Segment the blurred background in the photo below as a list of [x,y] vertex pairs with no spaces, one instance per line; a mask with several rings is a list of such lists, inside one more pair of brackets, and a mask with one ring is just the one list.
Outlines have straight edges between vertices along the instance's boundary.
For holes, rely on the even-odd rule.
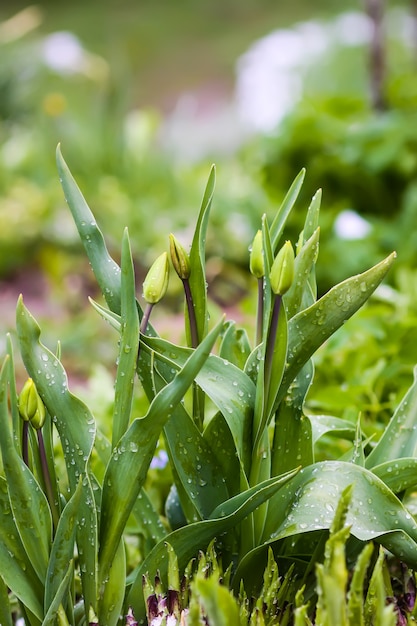
[[[97,218],[113,255],[118,258],[123,227],[129,226],[138,278],[138,295],[144,274],[156,256],[166,249],[169,231],[188,246],[211,163],[217,164],[217,185],[207,245],[209,290],[214,302],[243,320],[253,312],[249,303],[253,288],[248,272],[248,248],[264,213],[272,216],[300,168],[307,167],[306,182],[290,223],[290,237],[296,242],[311,197],[319,187],[323,188],[322,230],[318,277],[320,293],[351,274],[362,271],[396,248],[398,261],[378,304],[409,312],[406,335],[410,362],[417,362],[412,346],[417,298],[416,258],[417,244],[417,1],[378,0],[295,0],[279,3],[273,0],[213,0],[199,3],[188,0],[101,0],[43,1],[34,5],[18,0],[1,0],[0,15],[0,342],[14,326],[14,308],[20,291],[31,311],[41,320],[46,339],[60,339],[70,372],[76,382],[94,376],[91,362],[113,363],[115,355],[102,339],[112,332],[87,307],[87,295],[97,296],[95,285],[63,197],[55,167],[55,146],[61,141],[62,153]],[[167,301],[171,317],[160,316],[161,333],[175,333],[175,317],[181,310],[178,286],[173,279]],[[394,347],[402,337],[371,323],[376,346],[383,335]]]

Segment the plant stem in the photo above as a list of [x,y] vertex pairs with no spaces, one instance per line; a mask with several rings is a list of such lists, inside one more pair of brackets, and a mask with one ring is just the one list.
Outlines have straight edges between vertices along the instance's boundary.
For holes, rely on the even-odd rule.
[[[189,320],[190,328],[191,347],[195,349],[198,347],[199,343],[197,323],[193,298],[188,278],[182,279],[183,284]],[[201,432],[203,428],[204,418],[204,399],[197,384],[194,382],[192,387],[193,399],[193,416],[196,424]]]
[[264,279],[265,278],[261,277],[257,279],[258,294],[257,307],[256,332],[256,344],[258,345],[262,342],[263,326],[264,302]]
[[22,436],[22,456],[23,460],[28,467],[29,467],[29,455],[28,440],[28,436],[29,422],[25,420],[23,423]]
[[140,326],[140,331],[142,334],[146,334],[147,327],[149,322],[149,320],[154,304],[150,303],[147,303],[142,320]]
[[189,320],[190,325],[191,347],[196,348],[199,344],[198,332],[195,311],[194,303],[189,281],[187,278],[182,280],[183,283],[186,301]]
[[264,388],[265,398],[268,399],[270,383],[272,372],[272,365],[277,333],[279,317],[282,300],[282,295],[274,295],[273,305],[270,326],[268,335],[265,355],[264,378]]
[[59,520],[59,516],[53,493],[52,484],[48,466],[45,447],[41,429],[37,430],[38,444],[43,477],[44,479],[46,494],[50,507],[53,519],[55,530]]

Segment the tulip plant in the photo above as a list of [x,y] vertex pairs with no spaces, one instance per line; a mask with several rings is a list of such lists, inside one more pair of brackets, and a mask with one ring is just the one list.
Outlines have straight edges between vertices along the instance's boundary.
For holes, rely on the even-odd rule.
[[[414,418],[417,407],[417,383],[412,386],[378,442],[363,439],[359,423],[307,413],[304,402],[314,376],[313,354],[369,298],[391,267],[395,254],[359,275],[346,279],[317,300],[315,266],[318,256],[320,191],[312,199],[299,240],[293,244],[285,239],[285,224],[303,183],[304,170],[297,177],[271,222],[264,216],[252,245],[249,264],[258,288],[256,331],[253,345],[246,331],[224,317],[209,325],[205,261],[205,242],[216,174],[211,170],[189,251],[172,235],[168,238],[171,263],[184,289],[185,346],[160,338],[151,323],[152,311],[167,290],[170,262],[166,251],[154,262],[143,284],[143,297],[137,298],[128,231],[123,232],[120,267],[109,254],[102,234],[58,148],[57,161],[62,188],[105,302],[91,304],[114,328],[119,347],[115,385],[111,440],[106,439],[89,407],[69,391],[59,348],[53,351],[42,343],[40,328],[20,297],[16,317],[18,347],[29,378],[19,395],[16,389],[13,348],[11,338],[0,374],[0,441],[2,458],[0,548],[0,624],[10,626],[18,612],[29,626],[54,625],[162,623],[158,602],[166,607],[174,578],[178,591],[183,576],[192,581],[192,559],[214,548],[222,569],[223,591],[201,576],[191,585],[194,601],[201,594],[206,618],[219,592],[225,603],[242,593],[249,599],[278,577],[263,578],[263,570],[272,572],[275,561],[286,573],[285,586],[299,584],[298,596],[293,593],[297,625],[310,623],[300,592],[307,599],[315,597],[309,581],[320,561],[318,615],[328,610],[322,588],[331,586],[335,546],[346,546],[352,561],[369,542],[375,542],[413,568],[417,567],[417,524],[400,497],[417,484],[417,429]],[[163,516],[155,507],[144,483],[158,444],[166,449],[173,481]],[[342,438],[350,442],[343,457],[315,461],[316,442],[324,435]],[[132,415],[133,397],[140,385],[149,402],[144,416]],[[181,623],[200,624],[191,608],[182,607]],[[125,556],[134,539],[138,547],[134,564]],[[336,514],[338,501],[345,501],[343,512]]]

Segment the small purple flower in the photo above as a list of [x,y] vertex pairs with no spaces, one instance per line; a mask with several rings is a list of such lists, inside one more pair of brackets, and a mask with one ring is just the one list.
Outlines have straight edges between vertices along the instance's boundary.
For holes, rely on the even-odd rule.
[[153,458],[151,462],[150,467],[152,469],[164,469],[166,466],[168,462],[168,456],[165,450],[161,449],[157,453]]

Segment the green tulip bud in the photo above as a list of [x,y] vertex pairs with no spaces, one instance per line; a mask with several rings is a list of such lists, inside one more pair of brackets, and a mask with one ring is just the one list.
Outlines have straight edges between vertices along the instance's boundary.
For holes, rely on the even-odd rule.
[[272,290],[275,294],[281,296],[285,294],[291,286],[294,278],[294,251],[291,242],[287,240],[278,253],[272,265],[270,275],[270,282]]
[[34,381],[30,378],[28,378],[21,391],[18,402],[19,414],[24,421],[30,421],[33,427],[36,429],[42,428],[46,416],[44,404],[37,391]]
[[169,272],[169,264],[167,252],[165,252],[159,256],[152,265],[148,272],[143,284],[143,295],[147,303],[151,304],[155,304],[161,300],[165,294],[168,286]]
[[169,234],[170,246],[170,250],[171,260],[175,270],[181,280],[185,280],[189,278],[191,270],[189,255],[173,234]]
[[264,268],[263,249],[263,244],[262,231],[258,230],[254,238],[251,249],[250,256],[250,272],[257,278],[262,278],[265,272]]

